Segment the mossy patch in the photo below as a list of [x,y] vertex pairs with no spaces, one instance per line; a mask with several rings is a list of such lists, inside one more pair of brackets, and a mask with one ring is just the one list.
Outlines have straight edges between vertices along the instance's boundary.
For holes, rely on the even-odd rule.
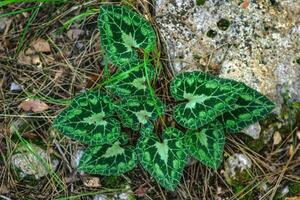
[[296,63],[300,65],[300,58],[298,58],[297,60],[296,58]]
[[217,26],[220,30],[225,31],[228,29],[231,23],[230,22],[228,19],[223,18],[221,19],[217,22]]
[[207,0],[196,0],[196,4],[199,6],[204,5],[206,1]]
[[217,36],[217,32],[216,31],[211,29],[212,30],[210,30],[206,33],[207,37],[211,38],[215,38]]
[[245,134],[241,134],[240,137],[247,146],[251,149],[256,152],[260,152],[264,147],[265,145],[263,135],[262,133],[258,139],[254,139],[251,137]]

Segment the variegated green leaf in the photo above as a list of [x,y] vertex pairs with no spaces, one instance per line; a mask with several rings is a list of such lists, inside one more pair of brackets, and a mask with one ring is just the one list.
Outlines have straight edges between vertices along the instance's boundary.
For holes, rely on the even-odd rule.
[[212,125],[208,125],[203,127],[199,130],[190,130],[188,131],[185,139],[187,148],[189,153],[190,154],[205,165],[214,169],[218,169],[223,159],[223,154],[225,141],[224,132],[223,128],[221,123],[215,120]]
[[224,123],[226,132],[231,133],[236,133],[240,131],[250,125],[262,119],[274,109],[274,103],[264,96],[255,90],[249,87],[242,83],[237,83],[244,89],[240,93],[237,101],[235,104],[235,109],[227,112],[218,118]]
[[122,97],[126,96],[130,96],[145,95],[150,93],[148,83],[152,82],[151,81],[154,77],[154,70],[153,66],[149,63],[139,63],[137,64],[132,66],[128,69],[124,70],[120,70],[113,76],[111,78],[112,81],[106,86],[107,89],[116,95]]
[[243,89],[233,81],[220,78],[202,72],[196,71],[194,72],[184,72],[179,74],[172,80],[171,85],[171,94],[176,100],[180,102],[174,109],[173,117],[178,123],[186,128],[191,129],[196,129],[212,121],[226,111],[234,110],[234,103],[236,102],[238,93]]
[[165,108],[163,104],[159,99],[155,97],[141,96],[133,96],[135,97],[130,97],[122,99],[119,103],[118,106],[118,112],[122,122],[124,126],[130,128],[134,130],[138,130],[142,124],[142,126],[147,126],[150,122],[156,120],[158,116],[162,115],[164,112]]
[[137,155],[134,148],[131,146],[120,144],[123,143],[119,140],[111,144],[97,145],[88,147],[85,151],[80,161],[79,165],[79,169],[87,173],[104,175],[108,176],[113,175],[120,175],[126,172],[132,170],[136,166],[137,162]]
[[116,119],[112,118],[113,110],[112,100],[109,96],[105,94],[100,91],[94,91],[92,92],[86,92],[74,98],[70,105],[55,118],[53,126],[57,129],[62,133],[72,139],[78,140],[84,143],[91,144],[101,144],[114,142],[120,135],[120,123]]
[[135,61],[139,60],[137,49],[142,49],[146,54],[154,50],[156,43],[156,35],[154,30],[151,26],[149,22],[147,21],[140,15],[128,8],[123,6],[104,5],[100,7],[100,13],[98,21],[101,37],[101,42],[102,46],[110,60],[116,65],[121,67]]
[[139,139],[137,148],[140,161],[144,169],[150,173],[152,177],[154,177],[160,185],[168,189],[173,190],[176,188],[180,181],[186,161],[187,157],[186,151],[184,143],[184,136],[182,132],[177,129],[173,128],[167,128],[164,132],[162,142],[154,134],[150,134],[144,135]]

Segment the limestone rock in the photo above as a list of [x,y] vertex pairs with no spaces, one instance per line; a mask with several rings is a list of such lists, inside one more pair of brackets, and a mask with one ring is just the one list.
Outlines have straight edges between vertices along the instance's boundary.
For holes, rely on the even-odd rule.
[[17,168],[21,170],[21,174],[22,176],[31,175],[38,179],[50,173],[50,172],[55,170],[58,165],[59,161],[55,159],[51,159],[47,152],[40,148],[41,147],[33,146],[32,144],[29,151],[29,148],[23,147],[19,147],[16,154],[12,155],[11,161],[13,165]]
[[279,1],[275,6],[268,0],[256,1],[250,1],[247,7],[241,5],[239,0],[228,1],[222,0],[207,0],[204,5],[198,6],[194,0],[156,0],[156,20],[171,61],[172,67],[175,73],[184,70],[204,70],[213,73],[218,74],[222,77],[228,78],[243,82],[271,98],[279,105],[282,103],[282,94],[286,93],[291,101],[300,101],[300,65],[297,61],[300,57],[300,4],[298,0],[293,0]]

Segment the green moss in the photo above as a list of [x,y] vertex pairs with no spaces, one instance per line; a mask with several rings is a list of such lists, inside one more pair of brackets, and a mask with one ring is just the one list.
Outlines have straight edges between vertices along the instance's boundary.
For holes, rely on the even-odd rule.
[[258,139],[254,139],[251,137],[245,134],[241,134],[240,137],[247,146],[251,149],[256,152],[260,152],[264,147],[265,145],[263,135],[262,133]]
[[300,66],[300,58],[299,58],[296,60],[297,64],[299,64]]
[[216,37],[217,36],[217,32],[216,31],[211,29],[212,30],[210,30],[206,33],[207,37],[212,38]]
[[197,0],[196,3],[198,6],[204,5],[206,0]]
[[232,189],[234,189],[234,193],[236,194],[241,193],[239,194],[244,194],[246,195],[242,195],[244,196],[238,199],[242,200],[253,200],[254,198],[254,196],[253,191],[246,191],[244,190],[246,186],[247,185],[237,185],[237,186]]
[[288,196],[290,197],[300,195],[300,182],[293,182],[289,184],[289,191],[287,195]]
[[224,18],[220,19],[217,23],[217,25],[220,30],[225,31],[229,28],[230,25],[230,21]]
[[274,6],[278,5],[278,2],[275,0],[270,0],[270,3]]
[[101,181],[103,186],[107,188],[121,188],[125,187],[126,183],[127,182],[123,180],[121,176],[105,176]]

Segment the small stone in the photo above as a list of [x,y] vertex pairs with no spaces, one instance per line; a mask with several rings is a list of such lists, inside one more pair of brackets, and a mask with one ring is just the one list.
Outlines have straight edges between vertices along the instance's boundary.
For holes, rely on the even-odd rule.
[[257,123],[259,122],[255,123],[247,127],[240,132],[242,132],[251,137],[254,139],[259,139],[261,130],[261,127],[259,123]]
[[[82,148],[78,148],[76,151],[74,156],[72,157],[71,164],[72,167],[77,169],[79,165],[80,161],[81,158],[84,153],[84,149]],[[84,173],[83,171],[79,171],[82,176]]]
[[299,141],[300,139],[300,130],[297,130],[296,134],[298,139]]
[[101,194],[96,196],[92,199],[95,200],[108,200],[109,198],[105,195]]
[[289,149],[288,154],[290,157],[294,155],[295,151],[294,145],[290,145]]
[[[33,151],[29,151],[26,147],[21,147],[17,148],[17,152],[21,152],[20,153],[14,154],[11,159],[12,165],[20,169],[22,173],[20,174],[23,176],[32,175],[37,179],[47,175],[50,171],[47,167],[53,168],[50,170],[55,170],[58,165],[59,161],[54,159],[52,160],[51,158],[44,150],[39,147],[32,145],[31,146],[31,147]],[[49,165],[48,163],[50,160],[51,164]]]
[[282,140],[282,138],[280,132],[276,131],[273,136],[273,144],[276,145],[280,144]]
[[0,32],[4,31],[11,22],[11,19],[10,19],[6,17],[0,17]]
[[39,55],[33,55],[32,58],[32,64],[35,65],[41,65],[41,61]]
[[18,84],[19,83],[12,82],[10,86],[10,91],[13,92],[17,92],[22,91],[22,87],[23,89],[22,85]]
[[243,154],[235,153],[226,160],[225,165],[225,169],[224,174],[226,181],[230,184],[232,184],[236,181],[240,182],[244,182],[248,180],[249,179],[247,171],[251,169],[252,165],[252,162],[249,157]]
[[281,196],[282,197],[286,195],[287,193],[288,195],[289,189],[289,188],[290,187],[286,186],[280,191],[281,193],[280,197]]
[[89,187],[93,187],[93,188],[97,187],[101,187],[100,179],[99,177],[95,177],[85,176],[81,179],[83,179],[83,182],[85,186]]
[[81,42],[76,42],[75,47],[80,50],[84,48],[84,44]]
[[11,121],[9,131],[10,129],[10,133],[13,134],[17,132],[22,132],[20,133],[26,132],[31,130],[30,123],[30,121],[24,117],[26,117],[26,115],[24,116],[25,115],[20,115],[20,117],[13,121]]

